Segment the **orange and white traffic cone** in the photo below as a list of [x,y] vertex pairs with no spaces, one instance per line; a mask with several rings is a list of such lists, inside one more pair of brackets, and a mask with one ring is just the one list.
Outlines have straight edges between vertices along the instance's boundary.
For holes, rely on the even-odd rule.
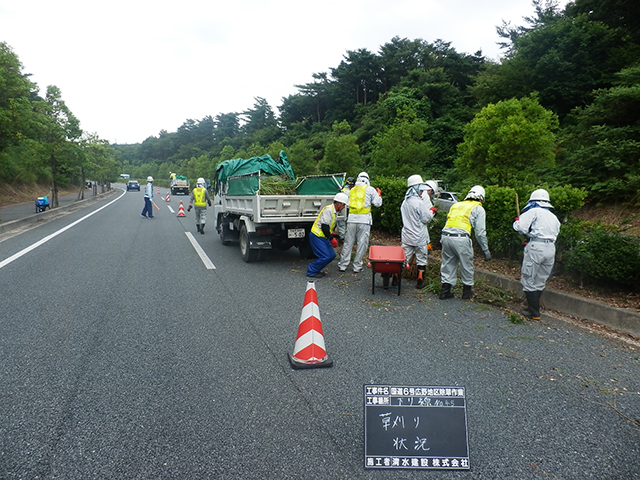
[[180,202],[177,216],[180,217],[186,217],[185,211],[184,210],[183,203],[181,200]]
[[167,192],[165,200],[166,202],[170,202],[170,194],[171,193]]
[[160,189],[158,186],[157,193],[159,196],[160,194]]
[[314,282],[308,282],[305,294],[304,302],[295,345],[293,355],[289,355],[289,359],[291,366],[295,369],[330,367],[333,365],[333,361],[329,359],[325,349],[323,333],[320,317],[316,291]]

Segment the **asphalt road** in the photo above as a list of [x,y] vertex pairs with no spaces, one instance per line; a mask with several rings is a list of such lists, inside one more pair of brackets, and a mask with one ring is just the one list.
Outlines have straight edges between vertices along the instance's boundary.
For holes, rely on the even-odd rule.
[[[205,235],[195,233],[193,212],[179,219],[158,196],[154,220],[141,219],[142,193],[116,195],[0,241],[0,479],[299,479],[507,479],[640,479],[640,351],[635,347],[545,316],[541,322],[512,325],[500,310],[457,299],[443,301],[405,285],[401,296],[379,288],[372,296],[370,274],[339,274],[333,265],[331,274],[315,283],[325,343],[334,367],[292,371],[286,357],[294,348],[307,283],[305,262],[295,251],[275,252],[261,263],[243,263],[237,246],[222,246],[210,222]],[[369,469],[364,467],[364,388],[366,384],[465,387],[470,470]],[[207,269],[184,232],[192,232],[216,268]],[[173,196],[169,205],[177,212],[179,201],[187,198]]]

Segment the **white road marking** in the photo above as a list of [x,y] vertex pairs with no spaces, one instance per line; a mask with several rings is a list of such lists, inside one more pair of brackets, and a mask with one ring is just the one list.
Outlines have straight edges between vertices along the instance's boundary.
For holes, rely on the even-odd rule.
[[105,208],[116,202],[126,194],[126,191],[122,191],[124,192],[118,197],[105,205],[81,218],[61,229],[51,234],[37,242],[6,259],[0,262],[0,269],[8,265],[19,258],[66,231]]
[[216,269],[215,265],[211,261],[197,241],[190,232],[185,232],[189,240],[201,259],[207,269]]
[[175,212],[170,205],[167,205],[167,207],[172,214],[176,213]]

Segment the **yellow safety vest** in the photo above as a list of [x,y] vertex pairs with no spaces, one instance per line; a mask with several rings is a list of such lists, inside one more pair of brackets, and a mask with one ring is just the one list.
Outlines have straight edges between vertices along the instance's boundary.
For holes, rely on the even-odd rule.
[[193,191],[194,199],[194,206],[199,207],[205,207],[206,203],[205,199],[206,191],[204,188],[200,187],[196,187]]
[[447,221],[444,228],[458,228],[463,229],[470,234],[472,227],[469,221],[469,216],[471,212],[476,206],[481,205],[480,201],[466,201],[458,202],[452,205],[447,216]]
[[317,236],[322,238],[326,238],[320,226],[319,221],[323,214],[325,209],[330,208],[332,211],[332,219],[330,227],[330,230],[333,231],[335,227],[336,219],[336,213],[333,208],[333,204],[329,204],[323,208],[314,222],[312,226],[311,232]]
[[353,214],[367,214],[371,212],[371,207],[365,207],[365,201],[367,185],[358,185],[353,187],[350,191],[349,196],[349,212]]

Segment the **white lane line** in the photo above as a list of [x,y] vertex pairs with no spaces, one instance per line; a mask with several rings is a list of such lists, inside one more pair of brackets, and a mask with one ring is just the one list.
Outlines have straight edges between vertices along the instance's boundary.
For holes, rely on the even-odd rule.
[[114,203],[125,195],[127,191],[123,191],[123,193],[117,198],[96,210],[81,218],[61,229],[55,232],[26,248],[20,251],[8,258],[0,262],[0,269],[8,265],[19,258],[52,239],[69,229]]
[[172,214],[176,213],[175,212],[170,205],[167,205],[167,207]]
[[185,232],[189,240],[201,259],[207,269],[216,269],[215,265],[211,261],[197,241],[190,232]]

